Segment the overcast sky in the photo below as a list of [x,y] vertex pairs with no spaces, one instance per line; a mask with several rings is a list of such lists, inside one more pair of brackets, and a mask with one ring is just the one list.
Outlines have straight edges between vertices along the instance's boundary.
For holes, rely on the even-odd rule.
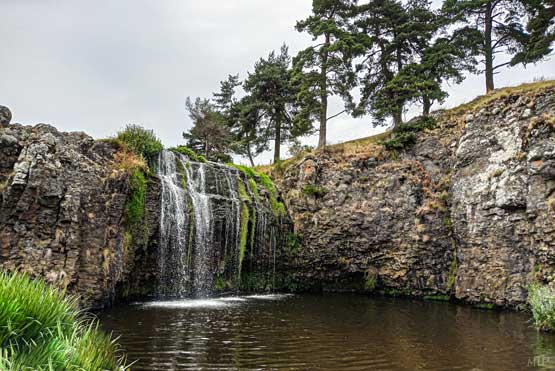
[[[184,144],[180,134],[191,126],[184,104],[186,96],[210,97],[227,75],[239,73],[243,79],[257,59],[287,43],[292,54],[309,44],[310,38],[294,31],[294,23],[309,14],[312,0],[79,0],[0,0],[2,52],[0,58],[0,105],[7,105],[13,112],[13,121],[25,124],[49,123],[65,131],[84,131],[96,138],[109,137],[128,123],[136,123],[155,130],[166,146]],[[371,117],[358,120],[341,117],[329,122],[328,136],[330,143],[336,143],[369,135],[377,131],[371,127]],[[513,85],[540,77],[555,77],[555,59],[526,69],[521,67],[503,71],[496,79],[497,86]],[[463,84],[449,88],[450,97],[445,106],[454,106],[483,93],[484,85],[482,76],[470,76]],[[272,156],[268,153],[259,157],[257,163],[267,163]],[[339,102],[334,102],[329,115],[341,110]],[[303,141],[315,145],[317,138],[311,136]]]

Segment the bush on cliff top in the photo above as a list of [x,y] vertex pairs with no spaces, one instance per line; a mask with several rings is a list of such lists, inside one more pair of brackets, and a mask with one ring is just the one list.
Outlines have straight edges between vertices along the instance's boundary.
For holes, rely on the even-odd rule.
[[386,149],[391,151],[396,150],[401,150],[408,147],[416,142],[417,134],[418,133],[426,129],[430,129],[436,127],[436,120],[433,118],[428,116],[426,117],[421,117],[412,122],[405,123],[400,125],[394,129],[390,138],[379,142],[379,144],[383,145]]
[[528,300],[532,313],[534,326],[541,331],[555,331],[555,289],[548,286],[541,286],[536,284],[529,287],[528,296]]
[[156,136],[153,130],[148,130],[138,125],[133,125],[131,124],[126,126],[123,130],[117,133],[116,139],[121,142],[129,149],[138,155],[140,155],[147,160],[157,155],[163,148],[161,141]]
[[5,371],[77,371],[126,370],[125,360],[118,355],[119,351],[113,340],[98,329],[98,325],[94,320],[85,318],[77,308],[75,297],[65,297],[62,293],[39,280],[31,280],[20,274],[0,272],[0,370]]

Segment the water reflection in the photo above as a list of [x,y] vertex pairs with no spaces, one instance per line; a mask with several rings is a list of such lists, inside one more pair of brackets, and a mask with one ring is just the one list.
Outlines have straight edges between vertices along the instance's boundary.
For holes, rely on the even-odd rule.
[[519,313],[486,311],[448,304],[377,298],[352,295],[327,295],[323,296],[255,296],[149,303],[115,308],[101,317],[104,326],[121,337],[120,341],[131,360],[138,360],[132,370],[364,370],[371,369],[394,370],[502,370],[555,369],[555,336],[539,334],[530,327],[527,316]]

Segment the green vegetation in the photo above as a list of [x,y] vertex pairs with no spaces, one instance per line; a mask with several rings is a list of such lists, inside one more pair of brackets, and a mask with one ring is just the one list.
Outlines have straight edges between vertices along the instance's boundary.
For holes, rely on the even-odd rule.
[[249,218],[249,209],[247,204],[243,204],[241,209],[240,232],[239,253],[238,276],[240,281],[242,266],[245,255],[249,228],[248,230]]
[[[327,147],[327,122],[345,113],[356,118],[371,114],[374,126],[391,126],[398,129],[382,144],[392,152],[408,147],[415,141],[417,128],[402,127],[403,117],[409,106],[421,105],[423,117],[429,116],[433,104],[444,102],[448,95],[445,85],[462,83],[468,73],[485,73],[486,91],[494,95],[494,76],[504,67],[537,62],[550,57],[555,40],[555,32],[552,26],[555,9],[552,2],[543,0],[443,0],[440,7],[430,1],[372,0],[368,1],[348,0],[325,1],[313,0],[310,14],[295,23],[296,30],[313,38],[292,58],[286,45],[255,62],[253,68],[242,81],[239,74],[230,74],[220,85],[220,90],[210,99],[186,100],[194,127],[184,135],[190,147],[198,152],[203,151],[210,160],[225,162],[231,153],[247,157],[254,168],[254,157],[273,148],[275,171],[281,168],[280,146],[289,143],[291,156],[295,157],[313,149],[302,145],[299,138],[319,132],[318,150]],[[334,96],[343,100],[343,107],[337,112],[329,112],[328,101]],[[500,52],[506,57],[499,63],[494,57]],[[246,93],[239,98],[236,91],[240,88]]]
[[230,128],[226,125],[225,118],[222,112],[219,112],[212,102],[206,99],[197,98],[193,101],[189,98],[186,99],[186,107],[189,112],[189,116],[193,123],[193,127],[187,132],[183,132],[183,138],[187,140],[187,146],[197,153],[203,153],[204,157],[212,161],[223,162],[230,162],[231,158],[228,153],[230,152],[233,138]]
[[542,331],[555,331],[555,289],[551,287],[534,284],[529,287],[528,294],[528,303],[529,303],[533,318],[533,323],[536,328]]
[[239,165],[231,163],[227,163],[227,165],[235,168],[242,172],[249,181],[250,187],[254,194],[256,199],[259,201],[260,197],[256,183],[256,179],[258,179],[260,183],[268,192],[272,209],[272,210],[277,217],[286,215],[285,205],[278,200],[278,192],[274,184],[268,175],[261,173],[256,172],[255,170],[249,167],[243,165]]
[[142,172],[136,169],[131,175],[129,180],[130,194],[126,206],[126,221],[129,226],[135,226],[141,223],[144,215],[145,209],[146,180]]
[[416,142],[417,134],[418,133],[426,129],[433,129],[436,125],[436,120],[428,116],[418,118],[414,123],[399,124],[393,131],[388,139],[378,142],[383,145],[387,150],[392,151],[403,150]]
[[288,252],[295,254],[299,252],[302,246],[300,237],[297,234],[290,232],[287,237],[287,242],[285,248]]
[[307,195],[318,197],[322,197],[326,195],[328,191],[326,188],[314,185],[306,185],[303,189],[303,193]]
[[367,291],[371,292],[375,290],[377,284],[376,277],[369,274],[367,274],[365,280],[364,285],[364,289]]
[[116,140],[121,143],[128,149],[147,160],[157,155],[163,148],[163,146],[152,130],[148,130],[138,125],[127,125],[124,130],[117,133]]
[[259,178],[262,185],[268,190],[270,199],[271,206],[273,211],[276,216],[284,216],[286,213],[285,205],[282,202],[278,201],[278,193],[276,188],[269,176],[265,174],[259,174]]
[[199,162],[203,163],[207,162],[206,158],[202,155],[198,155],[196,152],[189,148],[185,146],[177,146],[179,147],[170,148],[170,150],[184,155],[188,157],[191,161],[195,162]]
[[0,328],[0,369],[14,371],[52,371],[57,370],[78,371],[125,370],[124,359],[118,356],[119,351],[115,343],[98,329],[97,323],[79,312],[75,298],[67,297],[55,289],[38,280],[31,280],[22,275],[4,272],[0,272],[0,323],[4,324]]
[[259,202],[260,202],[260,195],[258,189],[258,187],[256,181],[252,178],[248,178],[248,181],[249,187],[254,196],[256,201]]

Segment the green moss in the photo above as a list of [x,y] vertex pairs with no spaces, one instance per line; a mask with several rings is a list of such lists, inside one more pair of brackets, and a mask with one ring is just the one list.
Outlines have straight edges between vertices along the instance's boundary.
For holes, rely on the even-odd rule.
[[496,308],[495,304],[491,303],[478,303],[480,304],[475,304],[474,307],[478,309],[491,310],[495,309]]
[[129,181],[130,194],[126,206],[126,212],[125,216],[126,222],[129,227],[133,227],[139,225],[143,218],[145,210],[146,181],[143,173],[139,170],[135,170],[131,175]]
[[246,166],[229,163],[227,165],[235,168],[242,172],[249,181],[249,184],[258,201],[259,199],[259,194],[255,179],[259,179],[261,185],[265,187],[269,194],[270,201],[271,207],[273,212],[276,217],[284,216],[286,213],[285,205],[278,200],[278,193],[276,188],[274,184],[268,175],[262,173],[258,173],[254,170]]
[[285,206],[282,202],[278,201],[278,195],[277,190],[275,186],[269,176],[265,174],[259,174],[260,183],[267,189],[269,194],[271,206],[274,213],[276,217],[284,216],[286,213]]
[[205,157],[201,155],[196,154],[193,150],[185,146],[180,146],[176,147],[170,148],[171,151],[182,154],[188,157],[191,161],[198,162],[206,163],[207,161]]
[[238,186],[238,191],[240,198],[243,202],[252,203],[252,200],[249,195],[247,191],[244,183],[240,180],[237,182]]
[[318,197],[322,197],[326,195],[328,191],[326,188],[314,185],[306,185],[303,189],[303,193],[307,195]]
[[243,204],[241,210],[240,238],[239,249],[238,279],[240,283],[241,277],[242,265],[244,260],[247,242],[248,236],[249,211],[248,204]]
[[426,295],[428,296],[424,296],[424,300],[433,301],[443,301],[447,302],[450,300],[450,296],[448,295]]
[[256,201],[260,203],[260,195],[258,189],[258,187],[256,181],[252,178],[248,178],[249,187],[254,196]]
[[253,169],[247,166],[235,164],[233,163],[228,163],[225,165],[232,167],[233,167],[240,171],[244,174],[246,178],[250,179],[253,178],[258,177],[259,174]]

